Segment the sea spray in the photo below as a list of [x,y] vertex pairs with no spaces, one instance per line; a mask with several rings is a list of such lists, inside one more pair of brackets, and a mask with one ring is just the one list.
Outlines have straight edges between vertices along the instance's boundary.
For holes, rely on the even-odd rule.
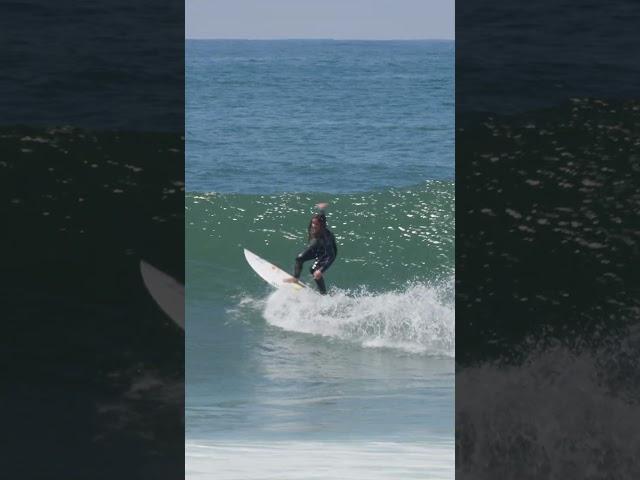
[[455,357],[455,322],[454,307],[446,296],[449,289],[444,286],[432,286],[415,282],[402,289],[373,294],[365,289],[353,291],[334,289],[326,296],[321,296],[313,291],[290,291],[286,289],[277,290],[264,299],[244,298],[230,311],[239,312],[246,308],[258,310],[269,324],[292,332],[311,334],[355,343],[364,347],[397,349],[411,353]]
[[456,387],[466,395],[456,398],[456,473],[461,478],[497,478],[515,471],[520,479],[547,478],[551,479],[578,478],[639,478],[640,472],[637,457],[640,434],[637,426],[640,422],[638,367],[639,329],[631,329],[623,340],[613,335],[602,349],[577,349],[562,345],[533,348],[524,361],[514,364],[496,360],[461,369],[456,372]]

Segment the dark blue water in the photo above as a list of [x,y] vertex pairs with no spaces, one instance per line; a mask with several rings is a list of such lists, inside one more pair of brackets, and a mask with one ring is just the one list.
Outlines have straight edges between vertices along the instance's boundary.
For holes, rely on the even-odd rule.
[[90,0],[79,2],[66,1],[53,3],[40,0],[27,0],[19,2],[3,2],[3,13],[0,17],[0,30],[3,34],[0,61],[2,68],[0,77],[0,125],[24,124],[36,126],[70,125],[100,130],[113,129],[158,132],[182,132],[184,121],[183,15],[184,3],[175,0],[141,1],[133,5],[127,0]]
[[[153,302],[140,276],[139,263],[141,258],[184,281],[184,131],[184,2],[173,0],[132,2],[125,0],[60,1],[24,0],[2,2],[0,33],[0,212],[4,225],[0,249],[3,253],[2,302],[7,347],[1,349],[2,364],[12,364],[4,379],[15,387],[3,397],[3,405],[11,414],[2,425],[14,434],[2,453],[25,478],[52,477],[120,477],[129,473],[137,478],[179,477],[184,471],[183,438],[184,338]],[[25,461],[35,438],[45,445],[38,462]]]
[[368,191],[385,187],[414,185],[424,179],[454,179],[454,43],[449,41],[381,42],[366,41],[256,41],[188,40],[186,44],[186,177],[188,191],[211,192],[261,193],[322,191],[337,192]]
[[544,0],[528,3],[513,2],[509,0],[493,0],[489,2],[468,2],[456,11],[456,108],[460,114],[456,121],[467,123],[470,119],[469,112],[486,112],[510,114],[557,106],[574,97],[588,97],[618,99],[638,98],[640,67],[638,56],[640,38],[637,33],[640,16],[638,2],[627,1],[601,2],[566,0]]

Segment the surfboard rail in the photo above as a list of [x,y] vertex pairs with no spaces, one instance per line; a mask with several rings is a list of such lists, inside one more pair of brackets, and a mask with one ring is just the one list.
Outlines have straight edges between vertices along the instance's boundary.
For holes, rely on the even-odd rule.
[[296,283],[290,283],[285,280],[296,279],[293,276],[244,247],[244,254],[248,263],[255,272],[264,280],[276,288],[290,288],[299,289],[308,288],[308,286],[298,280]]

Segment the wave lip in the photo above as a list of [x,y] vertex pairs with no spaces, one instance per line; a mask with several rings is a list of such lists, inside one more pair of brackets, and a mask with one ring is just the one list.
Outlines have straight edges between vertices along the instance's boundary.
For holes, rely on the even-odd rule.
[[400,349],[407,352],[450,357],[455,357],[455,318],[453,305],[448,305],[443,297],[443,289],[423,284],[413,284],[401,290],[378,293],[370,293],[365,290],[355,292],[336,290],[330,295],[320,297],[314,292],[290,292],[279,290],[270,295],[265,302],[262,314],[269,324],[291,331],[318,335],[357,343],[364,347]]

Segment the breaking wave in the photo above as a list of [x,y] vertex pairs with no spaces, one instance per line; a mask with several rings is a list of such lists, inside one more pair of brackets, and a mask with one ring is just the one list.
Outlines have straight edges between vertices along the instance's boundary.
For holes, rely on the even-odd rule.
[[354,291],[333,290],[330,295],[320,296],[312,291],[289,291],[282,289],[275,291],[261,304],[262,314],[268,323],[288,331],[318,335],[356,343],[368,348],[391,348],[416,353],[455,357],[455,319],[453,303],[447,298],[452,293],[444,286],[435,287],[423,284],[412,284],[401,290],[378,293],[371,293],[365,290]]

